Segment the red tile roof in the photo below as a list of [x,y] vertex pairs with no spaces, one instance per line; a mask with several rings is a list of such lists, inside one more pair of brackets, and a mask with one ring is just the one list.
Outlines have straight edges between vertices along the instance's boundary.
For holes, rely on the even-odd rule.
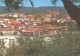
[[25,28],[21,30],[32,31],[37,31],[39,29],[29,29]]
[[50,24],[45,24],[42,26],[53,26]]
[[43,26],[34,26],[32,27],[40,28]]
[[35,15],[28,15],[28,18],[35,18]]

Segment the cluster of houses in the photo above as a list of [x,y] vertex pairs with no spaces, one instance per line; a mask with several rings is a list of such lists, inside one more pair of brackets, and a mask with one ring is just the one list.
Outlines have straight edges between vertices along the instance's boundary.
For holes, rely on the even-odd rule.
[[[51,22],[55,23],[53,22],[61,23],[68,22],[72,21],[72,20],[69,15],[62,15],[59,10],[57,10],[52,13],[50,13],[45,16],[39,17],[41,18],[36,18],[36,16],[34,15],[29,15],[22,13],[4,13],[0,14],[0,35],[1,35],[0,39],[4,39],[6,35],[7,36],[8,36],[8,39],[12,40],[11,39],[10,37],[9,39],[10,36],[20,36],[21,34],[25,34],[31,36],[43,36],[56,34],[62,31],[68,31],[68,26],[66,25],[62,26],[58,26],[49,24],[41,24],[47,22]],[[11,38],[14,39],[16,38],[13,37]]]
[[0,35],[10,36],[15,35],[20,35],[19,31],[20,31],[21,29],[22,33],[27,34],[33,36],[35,36],[40,35],[38,36],[43,35],[45,35],[47,30],[47,33],[53,34],[55,32],[62,31],[60,30],[64,31],[62,30],[67,31],[68,30],[68,26],[67,25],[61,26],[60,27],[49,24],[45,24],[41,25],[42,23],[47,22],[51,22],[55,23],[53,22],[61,23],[68,22],[72,21],[70,17],[68,16],[70,15],[64,15],[60,14],[60,12],[61,11],[57,10],[53,13],[51,13],[45,16],[39,17],[41,18],[36,18],[36,16],[34,15],[29,15],[21,13],[8,13],[0,14]]

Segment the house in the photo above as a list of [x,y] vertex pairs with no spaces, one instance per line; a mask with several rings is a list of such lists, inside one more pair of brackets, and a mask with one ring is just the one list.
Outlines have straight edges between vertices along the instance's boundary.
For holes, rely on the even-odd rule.
[[39,29],[43,27],[44,26],[33,26],[34,29]]
[[56,27],[45,27],[44,29],[44,33],[48,35],[52,35],[58,33],[56,31]]
[[71,22],[72,20],[70,16],[68,15],[63,15],[62,17],[65,21],[66,22]]
[[36,17],[34,16],[36,15],[29,15],[26,17],[28,17],[30,21],[34,21]]
[[57,23],[64,23],[66,21],[64,19],[60,18],[58,18],[57,21]]
[[72,18],[68,15],[62,15],[63,20],[64,19],[69,18],[67,19],[71,19]]
[[15,36],[0,36],[0,41],[3,41],[4,43],[4,47],[9,48],[11,44],[12,45],[17,45],[18,44],[17,39],[17,37]]
[[[18,22],[13,21],[13,22],[8,23],[13,26],[14,26],[15,29],[19,29],[26,28],[26,25]],[[10,26],[10,28],[11,28],[11,27]]]
[[68,31],[68,26],[62,26],[64,31]]
[[60,14],[60,10],[57,10],[52,13],[50,13],[52,16],[52,20],[57,20],[58,18],[62,18],[62,15]]
[[28,28],[30,29],[27,28],[23,28],[25,29],[22,29],[23,34],[26,34],[30,36],[36,36],[38,33],[38,29],[34,29]]
[[51,16],[52,15],[46,15],[44,18],[44,22],[51,22],[52,21]]
[[52,13],[50,13],[44,17],[44,22],[53,22],[59,18],[62,18],[62,15],[60,14],[60,10],[57,10]]
[[52,27],[52,25],[50,24],[44,24],[43,27]]
[[0,29],[0,33],[4,34],[2,35],[5,36],[9,36],[14,35],[18,35],[18,29]]

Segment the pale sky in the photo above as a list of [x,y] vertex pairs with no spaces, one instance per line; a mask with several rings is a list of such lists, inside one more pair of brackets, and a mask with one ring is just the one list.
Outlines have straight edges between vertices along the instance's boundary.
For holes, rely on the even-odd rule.
[[[34,3],[34,7],[38,7],[45,6],[61,6],[62,8],[63,4],[61,1],[57,2],[57,4],[56,5],[52,5],[51,0],[32,0]],[[29,1],[24,1],[23,4],[23,6],[30,7],[31,7],[31,5]],[[0,2],[0,6],[5,6],[5,4]]]
[[[34,3],[34,7],[38,7],[45,6],[53,6],[55,5],[52,5],[51,0],[32,0]],[[31,6],[31,5],[29,1],[24,1],[24,6],[32,7]],[[58,3],[54,6],[63,6],[63,3],[61,1],[57,2]]]

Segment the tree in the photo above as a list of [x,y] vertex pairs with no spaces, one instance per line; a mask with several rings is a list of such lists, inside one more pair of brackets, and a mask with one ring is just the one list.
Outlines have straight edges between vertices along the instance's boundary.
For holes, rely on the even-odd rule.
[[1,36],[4,34],[1,32],[0,35]]
[[[80,31],[80,8],[74,5],[71,1],[71,0],[62,0],[64,4],[64,6],[71,18],[76,21],[79,29]],[[72,0],[74,2],[80,2],[79,0]]]
[[[80,0],[52,0],[52,4],[53,2],[54,4],[58,1],[62,1],[63,3],[65,8],[72,19],[76,21],[79,29],[80,31],[80,8],[74,5],[73,3],[80,3]],[[19,5],[23,3],[22,2],[25,0],[1,0],[4,1],[5,4],[8,8],[9,11],[12,7],[13,8],[17,11],[19,9]],[[32,6],[34,5],[32,1],[33,0],[29,0]],[[26,0],[26,1],[27,1],[28,0]]]

